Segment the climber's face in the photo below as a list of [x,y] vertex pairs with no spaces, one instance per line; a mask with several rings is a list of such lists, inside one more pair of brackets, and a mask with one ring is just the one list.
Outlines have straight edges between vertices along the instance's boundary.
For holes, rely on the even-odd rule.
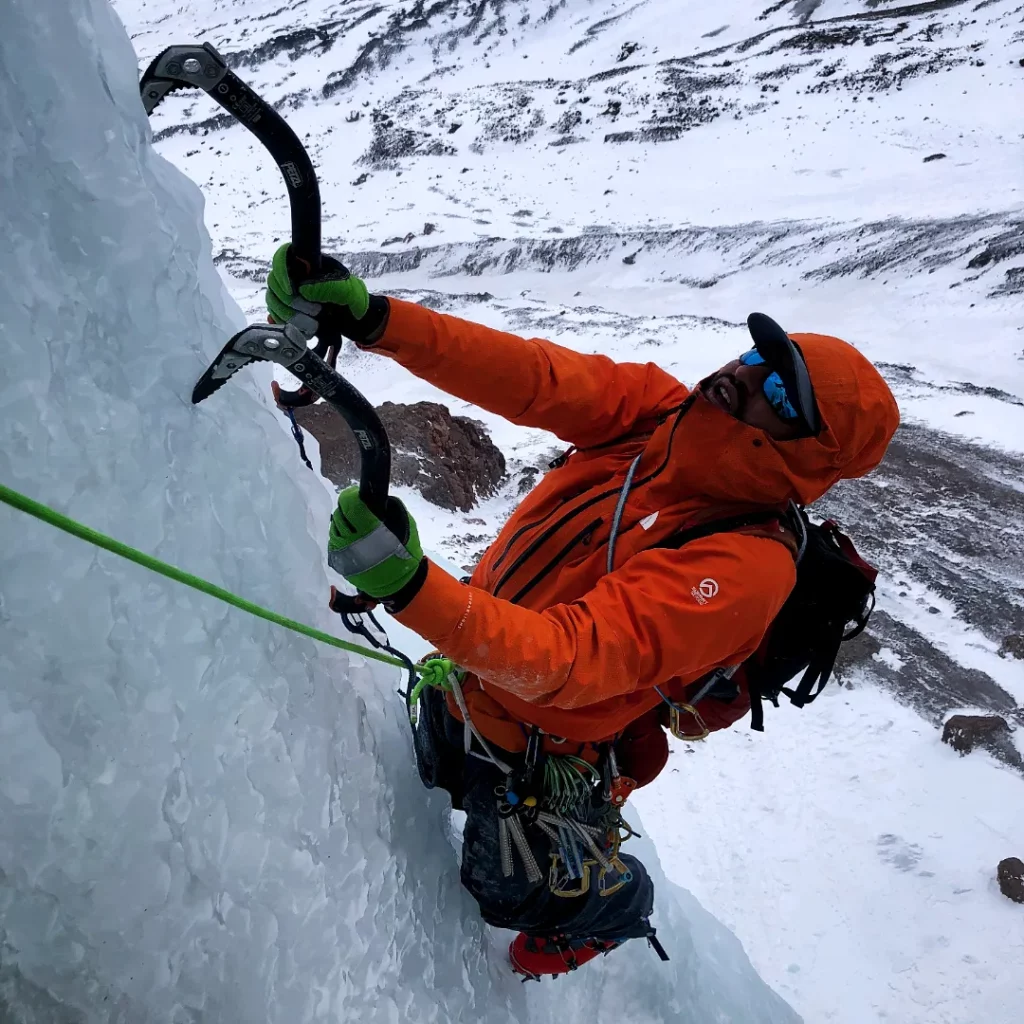
[[701,382],[700,391],[713,405],[739,420],[763,431],[776,440],[782,441],[795,439],[804,433],[799,424],[793,406],[778,374],[752,349],[724,366]]

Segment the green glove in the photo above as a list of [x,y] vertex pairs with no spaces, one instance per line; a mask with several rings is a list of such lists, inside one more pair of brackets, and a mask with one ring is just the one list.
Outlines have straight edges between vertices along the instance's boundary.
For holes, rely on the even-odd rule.
[[[330,566],[363,593],[378,599],[389,598],[418,581],[420,585],[425,577],[425,562],[415,522],[399,499],[392,497],[388,498],[383,522],[375,516],[359,497],[358,487],[352,486],[340,492],[337,508],[331,518],[328,545],[328,561]],[[412,593],[406,592],[403,596],[407,602],[419,588],[415,586]]]
[[301,279],[297,289],[292,280],[302,275],[294,257],[289,259],[290,245],[284,244],[275,252],[267,282],[266,301],[267,309],[276,324],[292,323],[310,337],[314,334],[324,305],[338,307],[330,311],[342,322],[343,333],[349,334],[344,325],[351,325],[365,317],[370,306],[370,298],[366,284],[362,279],[352,276],[342,264],[332,257],[324,256],[319,276]]

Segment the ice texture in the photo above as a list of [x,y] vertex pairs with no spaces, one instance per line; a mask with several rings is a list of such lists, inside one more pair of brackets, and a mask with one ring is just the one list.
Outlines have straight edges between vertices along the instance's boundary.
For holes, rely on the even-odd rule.
[[[0,1017],[5,1021],[241,1022],[598,1021],[792,1022],[798,1018],[757,978],[737,940],[684,893],[665,882],[650,844],[636,840],[659,885],[656,923],[673,960],[665,966],[639,941],[557,984],[521,986],[504,965],[507,934],[487,931],[459,885],[456,858],[446,836],[446,801],[417,784],[392,670],[316,644],[149,573],[8,508],[0,506]],[[241,321],[214,268],[199,189],[154,152],[138,95],[135,53],[105,0],[6,0],[0,12],[0,260],[0,480],[105,532],[262,603],[329,629],[322,537],[331,495],[302,464],[266,397],[267,372],[246,370],[200,407],[190,405],[191,385]]]

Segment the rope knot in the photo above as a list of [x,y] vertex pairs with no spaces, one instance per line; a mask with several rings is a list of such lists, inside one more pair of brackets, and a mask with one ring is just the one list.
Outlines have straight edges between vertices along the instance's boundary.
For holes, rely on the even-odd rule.
[[438,656],[425,659],[415,666],[420,677],[410,694],[409,703],[415,705],[418,701],[424,689],[428,686],[434,686],[446,691],[451,691],[452,685],[450,677],[457,671],[455,664],[448,658]]

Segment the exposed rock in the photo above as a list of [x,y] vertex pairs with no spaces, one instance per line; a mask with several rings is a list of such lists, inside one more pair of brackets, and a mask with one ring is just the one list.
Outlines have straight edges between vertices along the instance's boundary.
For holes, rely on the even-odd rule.
[[532,466],[526,466],[519,471],[518,478],[518,493],[523,496],[533,489],[537,481],[540,471],[538,467]]
[[[469,511],[480,498],[494,493],[504,477],[506,470],[504,456],[491,441],[482,425],[468,418],[451,415],[446,407],[437,403],[423,402],[408,405],[386,402],[376,408],[392,445],[392,482],[415,487],[429,501],[445,509]],[[347,424],[324,403],[295,410],[296,421],[319,441],[323,474],[338,486],[346,486],[358,480],[359,448]]]
[[943,731],[942,740],[963,756],[979,747],[983,747],[1005,762],[1021,767],[1022,759],[1012,740],[1010,727],[1005,719],[997,715],[978,716],[970,715],[954,715],[946,721]]
[[428,132],[409,128],[382,110],[374,109],[371,114],[373,137],[369,147],[360,159],[363,163],[375,166],[387,166],[391,161],[414,156],[454,156],[457,151],[454,147],[435,138]]
[[1010,634],[1004,639],[997,652],[1003,658],[1010,657],[1024,661],[1024,634]]
[[1024,862],[1015,857],[1002,859],[997,868],[997,878],[1000,890],[1005,896],[1014,902],[1024,904]]
[[1003,283],[989,293],[989,297],[1024,294],[1024,267],[1009,268],[1005,271]]
[[946,158],[946,154],[939,152],[941,153],[936,153],[926,156],[922,161],[926,163],[944,159]]

